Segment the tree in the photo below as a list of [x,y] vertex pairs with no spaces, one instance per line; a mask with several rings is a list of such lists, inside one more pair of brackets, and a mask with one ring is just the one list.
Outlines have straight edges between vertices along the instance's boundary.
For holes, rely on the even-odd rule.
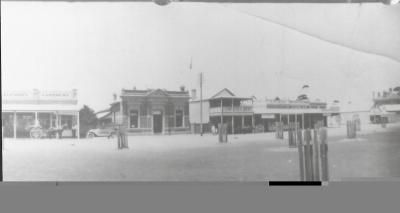
[[85,137],[87,133],[90,129],[96,128],[98,120],[93,109],[92,109],[86,105],[84,105],[82,109],[79,111],[80,129],[80,135],[81,137]]

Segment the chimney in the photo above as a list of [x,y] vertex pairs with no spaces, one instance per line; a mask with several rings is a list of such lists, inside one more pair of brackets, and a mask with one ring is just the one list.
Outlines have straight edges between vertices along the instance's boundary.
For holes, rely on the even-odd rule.
[[196,100],[197,99],[196,94],[196,89],[192,89],[191,91],[192,95],[191,94],[192,98],[191,96],[192,100]]
[[136,86],[133,86],[133,90],[136,90]]
[[115,92],[113,95],[113,100],[116,101],[117,99],[117,94]]
[[180,91],[183,92],[185,91],[185,86],[183,85],[181,86],[180,87]]

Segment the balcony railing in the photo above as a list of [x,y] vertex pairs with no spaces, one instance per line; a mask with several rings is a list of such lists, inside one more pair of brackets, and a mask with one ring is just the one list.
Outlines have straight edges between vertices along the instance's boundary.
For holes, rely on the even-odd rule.
[[[253,112],[253,110],[252,106],[234,106],[232,107],[222,107],[223,113],[249,113]],[[215,108],[210,108],[210,114],[221,113],[221,107],[213,107]]]

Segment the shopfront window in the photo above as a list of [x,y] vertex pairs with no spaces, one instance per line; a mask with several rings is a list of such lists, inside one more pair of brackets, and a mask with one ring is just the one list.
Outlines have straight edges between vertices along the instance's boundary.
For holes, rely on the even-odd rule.
[[12,113],[2,113],[2,118],[3,136],[6,138],[14,137],[14,114]]
[[49,129],[51,126],[52,114],[50,113],[38,113],[38,120],[41,128],[45,129]]
[[61,115],[61,127],[63,127],[65,129],[70,129],[68,130],[72,129],[73,123],[73,116],[71,115]]
[[138,110],[130,110],[130,128],[138,128]]
[[17,123],[16,125],[17,131],[16,133],[17,137],[21,138],[25,138],[30,137],[30,131],[33,126],[34,128],[35,120],[35,113],[17,113]]

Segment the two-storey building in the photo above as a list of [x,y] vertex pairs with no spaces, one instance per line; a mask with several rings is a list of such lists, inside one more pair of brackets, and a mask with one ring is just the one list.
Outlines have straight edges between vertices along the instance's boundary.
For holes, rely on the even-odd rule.
[[[228,133],[232,134],[249,132],[254,125],[254,114],[252,108],[253,99],[250,97],[239,97],[237,96],[229,90],[225,88],[209,98],[202,100],[197,99],[195,95],[192,95],[192,99],[190,102],[190,122],[192,125],[192,131],[197,133],[200,132],[200,124],[203,123],[203,132],[210,132],[213,125],[216,129],[221,122],[221,121],[228,126]],[[202,104],[202,111],[201,113],[200,106]],[[200,114],[203,115],[201,120]]]

